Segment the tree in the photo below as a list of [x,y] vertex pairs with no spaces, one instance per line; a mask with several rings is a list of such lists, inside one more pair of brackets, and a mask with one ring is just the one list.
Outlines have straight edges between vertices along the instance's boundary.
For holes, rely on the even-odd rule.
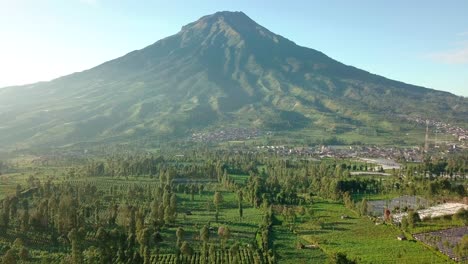
[[169,206],[170,206],[170,195],[169,191],[165,188],[163,194],[163,203],[162,203],[165,208]]
[[460,208],[453,216],[453,220],[458,221],[462,221],[464,225],[468,225],[468,210],[463,209],[465,208]]
[[146,264],[150,264],[151,262],[151,252],[148,246],[145,246],[144,251],[144,262],[142,263]]
[[29,204],[27,199],[23,200],[23,209],[24,211],[22,215],[21,222],[21,230],[22,232],[26,232],[28,231],[30,226],[29,223],[30,216],[29,213]]
[[215,245],[213,244],[211,244],[209,248],[209,252],[208,252],[210,263],[216,263],[216,252]]
[[387,208],[385,209],[384,210],[384,221],[391,221],[391,211]]
[[155,227],[157,227],[159,223],[159,204],[158,200],[154,199],[151,204],[151,210],[150,217],[151,221]]
[[310,208],[307,208],[307,213],[311,221],[311,219],[312,219],[314,215],[314,211],[312,207],[308,207]]
[[[136,220],[136,234],[140,233],[140,232],[144,227],[144,220],[146,216],[146,215],[145,211],[141,208],[138,210],[137,210],[135,218]],[[143,254],[141,251],[140,254]]]
[[368,209],[368,203],[366,199],[367,198],[363,198],[361,202],[360,209],[360,213],[362,216],[367,215]]
[[160,222],[162,224],[164,224],[165,214],[165,208],[163,204],[161,203],[158,208],[159,223]]
[[108,209],[109,213],[108,224],[111,225],[115,225],[118,214],[118,205],[114,204],[112,205],[110,205]]
[[180,248],[180,252],[183,254],[187,256],[191,256],[193,254],[193,250],[190,246],[187,241],[184,241],[181,246]]
[[0,211],[0,226],[3,226],[4,228],[8,228],[10,217],[10,200],[8,197],[3,200],[3,209],[1,213]]
[[67,234],[71,229],[76,228],[78,211],[77,213],[77,200],[72,197],[71,193],[61,194],[60,201],[58,205],[58,226],[59,232],[63,234]]
[[348,259],[348,258],[345,253],[335,253],[329,258],[328,263],[331,264],[356,264],[357,262],[353,260]]
[[303,218],[306,212],[305,208],[303,207],[305,206],[299,206],[298,209],[298,213],[301,217],[301,221],[303,221]]
[[190,189],[191,201],[194,201],[195,189],[195,185],[191,184],[193,185],[190,185]]
[[20,248],[24,247],[24,243],[22,239],[20,238],[16,238],[13,243],[13,248],[15,248],[17,250],[22,249]]
[[204,242],[200,250],[199,264],[204,264],[209,263],[208,260],[208,244]]
[[407,230],[409,224],[408,223],[408,218],[409,217],[406,216],[402,217],[401,224],[401,229],[403,230]]
[[132,206],[129,205],[127,210],[128,210],[129,213],[128,218],[128,229],[129,233],[135,235],[136,233],[136,208]]
[[99,212],[100,208],[100,204],[99,201],[100,200],[96,201],[94,209],[94,216],[95,226],[98,227],[100,223]]
[[203,227],[200,232],[200,238],[204,243],[208,243],[209,239],[209,229],[206,225],[204,226]]
[[171,206],[167,206],[164,211],[164,223],[165,225],[169,225],[172,221],[173,217],[172,219],[172,211],[170,207]]
[[230,237],[231,233],[230,234],[230,230],[228,226],[220,226],[218,229],[218,234],[223,241],[225,246],[227,241]]
[[177,196],[175,193],[171,195],[170,201],[170,205],[172,216],[175,220],[175,216],[177,211]]
[[79,240],[80,236],[80,235],[76,229],[74,227],[68,234],[68,239],[70,240],[72,248],[72,263],[75,264],[79,264],[83,263],[83,260],[81,252],[81,245]]
[[129,263],[143,263],[143,260],[141,256],[138,251],[134,253],[132,261]]
[[237,242],[233,244],[229,250],[232,257],[232,262],[233,264],[237,264],[239,262],[238,258],[239,250],[239,245]]
[[354,205],[354,203],[350,194],[347,190],[346,192],[343,193],[343,201],[345,206],[350,209],[353,209]]
[[176,231],[177,243],[177,248],[179,248],[181,244],[181,242],[184,236],[185,230],[180,227],[178,227]]
[[238,195],[238,200],[239,216],[241,220],[243,217],[243,203],[242,205],[243,199],[243,195],[242,190],[239,190]]
[[145,252],[145,248],[148,248],[150,244],[151,235],[151,231],[147,228],[144,228],[138,233],[137,240],[140,245],[140,255],[143,255],[144,257]]
[[99,250],[93,246],[91,246],[83,252],[84,259],[85,263],[99,263],[101,262]]
[[216,210],[216,222],[218,222],[219,212],[219,206],[223,201],[223,197],[221,193],[217,191],[216,191],[214,195],[213,203],[215,204]]
[[421,222],[420,216],[419,215],[415,210],[412,210],[408,212],[408,218],[407,218],[409,226],[412,228],[418,223]]
[[18,258],[17,253],[15,249],[9,249],[2,258],[2,262],[0,263],[7,264],[16,264]]

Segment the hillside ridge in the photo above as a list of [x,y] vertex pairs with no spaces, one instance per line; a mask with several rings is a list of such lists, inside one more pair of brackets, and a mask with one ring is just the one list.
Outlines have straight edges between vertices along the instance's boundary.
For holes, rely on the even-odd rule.
[[22,86],[0,89],[0,143],[7,145],[18,144],[26,146],[38,145],[59,146],[70,143],[87,142],[126,141],[138,138],[161,136],[174,138],[188,136],[191,132],[228,126],[243,127],[276,131],[322,130],[326,134],[360,134],[362,128],[370,128],[378,134],[398,135],[403,129],[387,117],[399,115],[436,117],[466,124],[468,113],[468,99],[443,92],[388,79],[337,61],[314,49],[299,46],[287,39],[268,30],[241,12],[223,12],[206,16],[186,25],[176,34],[160,40],[142,49],[134,51],[85,71],[64,76],[51,81]]

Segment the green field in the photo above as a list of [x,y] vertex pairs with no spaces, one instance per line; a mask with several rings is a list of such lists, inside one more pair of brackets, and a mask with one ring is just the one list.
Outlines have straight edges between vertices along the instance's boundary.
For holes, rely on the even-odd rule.
[[[444,229],[465,224],[462,219],[441,218],[420,222],[406,229],[407,242],[396,240],[403,231],[393,224],[376,224],[377,220],[367,216],[362,216],[343,205],[345,188],[355,188],[349,197],[356,201],[350,208],[359,208],[359,201],[389,199],[406,194],[401,190],[390,188],[392,181],[372,181],[372,177],[335,175],[336,166],[349,165],[350,159],[303,160],[297,157],[269,157],[275,161],[268,160],[268,156],[246,159],[242,156],[226,155],[224,162],[214,161],[207,154],[201,158],[149,159],[146,155],[135,158],[106,160],[105,166],[97,160],[77,166],[73,163],[60,166],[58,161],[50,165],[34,165],[33,158],[20,158],[10,161],[8,169],[0,177],[0,244],[0,255],[13,252],[19,256],[19,249],[27,249],[29,255],[21,260],[26,263],[60,263],[73,257],[73,244],[69,237],[75,224],[81,226],[82,237],[78,240],[86,263],[95,263],[94,254],[106,256],[107,252],[113,252],[112,261],[117,261],[116,253],[122,255],[125,263],[141,263],[138,257],[146,256],[146,263],[181,263],[206,264],[207,253],[213,262],[235,264],[260,263],[265,264],[328,263],[338,252],[358,263],[454,263],[436,250],[412,239],[411,234]],[[24,245],[14,252],[15,241],[19,237]],[[182,242],[188,245],[190,253],[182,253]],[[241,218],[238,195],[243,194]],[[229,228],[229,236],[224,238],[220,231]],[[221,202],[215,202],[216,192],[222,195]],[[152,238],[148,242],[142,239],[144,232]],[[201,232],[208,229],[208,239],[202,237]],[[148,164],[155,166],[149,173]],[[427,185],[422,181],[420,190]],[[109,240],[103,233],[114,237]],[[104,171],[95,170],[104,166]],[[369,182],[375,185],[366,186]],[[446,185],[434,186],[440,188]]]
[[[322,200],[314,204],[312,207],[315,212],[315,218],[322,223],[319,225],[309,222],[299,225],[299,233],[300,237],[312,244],[317,243],[321,249],[328,253],[337,252],[344,252],[351,258],[355,258],[361,263],[406,263],[410,264],[415,263],[452,263],[448,258],[429,249],[421,243],[410,240],[406,241],[401,241],[397,240],[397,236],[401,234],[401,231],[391,225],[375,225],[371,220],[366,217],[360,217],[354,212],[346,208],[341,204]],[[341,219],[342,214],[350,217],[347,219]]]

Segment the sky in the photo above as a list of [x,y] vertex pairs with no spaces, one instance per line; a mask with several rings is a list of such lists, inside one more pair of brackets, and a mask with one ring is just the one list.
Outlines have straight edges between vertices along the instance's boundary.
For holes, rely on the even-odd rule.
[[129,0],[0,0],[0,87],[46,81],[65,75],[91,68],[109,60],[122,56],[131,51],[143,48],[163,38],[177,33],[183,26],[215,11],[242,11],[262,26],[301,45],[318,50],[339,61],[388,78],[468,97],[468,0],[439,1],[433,0],[394,0],[390,1],[376,0],[329,0],[325,1],[307,0],[230,0],[141,1]]

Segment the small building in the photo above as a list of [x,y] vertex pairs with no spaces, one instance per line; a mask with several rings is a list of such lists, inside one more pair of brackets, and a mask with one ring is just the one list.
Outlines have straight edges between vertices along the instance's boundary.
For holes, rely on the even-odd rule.
[[406,236],[402,234],[402,235],[397,236],[397,240],[402,241],[407,240]]

